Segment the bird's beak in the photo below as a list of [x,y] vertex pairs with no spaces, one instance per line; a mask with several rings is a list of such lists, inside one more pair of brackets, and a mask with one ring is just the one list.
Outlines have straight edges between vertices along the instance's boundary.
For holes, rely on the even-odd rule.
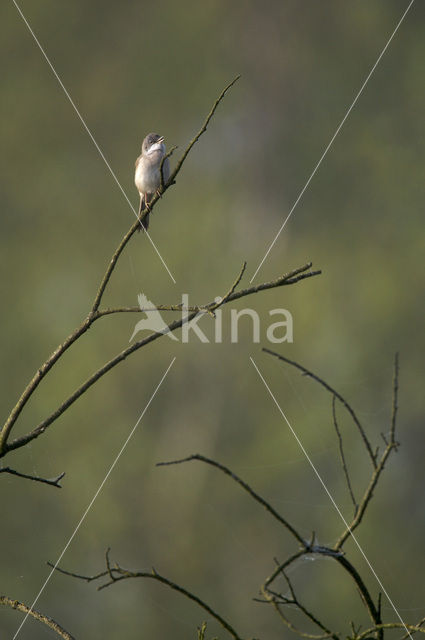
[[161,136],[158,140],[157,142],[160,143],[164,142],[164,136]]

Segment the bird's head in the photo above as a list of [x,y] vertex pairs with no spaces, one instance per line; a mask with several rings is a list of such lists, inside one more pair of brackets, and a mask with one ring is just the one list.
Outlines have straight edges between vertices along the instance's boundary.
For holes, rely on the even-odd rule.
[[155,133],[149,133],[143,141],[142,148],[142,153],[145,155],[149,155],[157,151],[161,151],[164,155],[165,151],[164,137],[159,135]]

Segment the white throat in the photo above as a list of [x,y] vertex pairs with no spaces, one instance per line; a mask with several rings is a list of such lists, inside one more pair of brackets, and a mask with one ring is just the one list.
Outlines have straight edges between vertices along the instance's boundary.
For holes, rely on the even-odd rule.
[[160,151],[164,152],[165,151],[164,144],[160,142],[155,142],[157,143],[152,144],[147,151],[147,155],[150,155],[156,151]]

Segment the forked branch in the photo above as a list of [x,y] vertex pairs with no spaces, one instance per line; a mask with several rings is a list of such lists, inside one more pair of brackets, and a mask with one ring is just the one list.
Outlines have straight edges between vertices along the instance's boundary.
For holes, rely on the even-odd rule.
[[[3,443],[3,449],[0,454],[0,458],[10,451],[21,447],[38,437],[53,423],[79,398],[94,384],[108,372],[135,352],[158,339],[164,337],[164,332],[151,334],[147,337],[134,343],[122,351],[95,372],[79,387],[49,416],[30,432],[8,443]],[[210,311],[212,314],[217,308],[234,300],[265,290],[294,284],[304,279],[319,275],[321,271],[311,271],[312,263],[308,263],[303,266],[281,276],[274,280],[239,291],[235,290],[240,282],[245,268],[245,264],[229,290],[218,302],[214,301],[196,307],[204,312]],[[168,332],[174,332],[195,318],[199,311],[194,311],[167,325]],[[97,311],[93,318],[100,317],[101,312]]]
[[[271,604],[286,627],[301,637],[313,640],[324,640],[328,638],[340,640],[342,634],[332,630],[302,602],[296,593],[288,572],[300,559],[313,556],[319,556],[337,562],[356,587],[372,624],[368,630],[362,632],[352,624],[352,634],[348,640],[365,640],[372,637],[381,640],[386,629],[404,629],[410,637],[416,631],[424,633],[423,624],[425,619],[414,625],[397,622],[383,622],[381,616],[381,599],[379,595],[376,602],[356,567],[347,557],[342,549],[342,545],[354,528],[360,524],[386,461],[391,452],[397,445],[395,440],[396,418],[398,402],[398,358],[396,355],[394,367],[393,396],[389,434],[389,440],[386,440],[386,448],[373,471],[370,485],[366,490],[360,502],[352,524],[343,533],[333,547],[316,544],[316,537],[314,532],[309,541],[304,540],[293,524],[275,510],[270,503],[255,491],[229,468],[219,462],[200,454],[193,454],[183,459],[158,463],[160,467],[198,461],[207,464],[217,469],[229,477],[269,513],[282,526],[289,531],[300,548],[282,562],[275,561],[276,565],[261,587],[262,598],[256,601]],[[130,571],[110,562],[108,549],[106,556],[106,569],[93,576],[88,576],[56,568],[67,576],[88,581],[105,579],[98,589],[103,589],[121,580],[140,577],[154,579],[170,587],[196,603],[216,619],[236,640],[240,640],[240,636],[226,620],[196,595],[154,571],[149,572],[141,571]],[[310,624],[314,624],[321,632],[314,634],[295,625],[285,612],[289,609],[296,608]],[[282,577],[286,582],[288,593],[281,593],[276,586],[277,580]],[[235,289],[240,279],[240,275],[227,295],[229,300],[238,294]],[[342,448],[342,436],[336,424],[337,433]],[[220,302],[226,300],[226,295]]]
[[[185,588],[160,574],[153,568],[150,572],[142,571],[132,571],[122,568],[118,563],[111,564],[108,549],[105,556],[106,569],[94,576],[86,576],[78,574],[56,567],[56,570],[65,575],[90,582],[102,578],[107,580],[97,587],[99,591],[123,580],[138,578],[152,579],[163,584],[176,591],[195,603],[210,615],[236,640],[242,640],[242,638],[229,622],[202,599]],[[47,563],[54,568],[53,563]]]
[[321,385],[337,398],[349,413],[361,436],[370,459],[375,469],[377,465],[376,460],[376,455],[373,451],[370,442],[362,425],[356,414],[345,398],[334,389],[326,382],[318,376],[300,364],[288,358],[269,349],[264,348],[263,351],[272,355],[298,369],[306,376],[310,377]]
[[23,473],[13,469],[9,467],[0,468],[0,473],[7,473],[19,477],[37,482],[44,483],[58,488],[62,488],[60,484],[60,480],[65,476],[65,472],[63,472],[56,477],[50,479]]

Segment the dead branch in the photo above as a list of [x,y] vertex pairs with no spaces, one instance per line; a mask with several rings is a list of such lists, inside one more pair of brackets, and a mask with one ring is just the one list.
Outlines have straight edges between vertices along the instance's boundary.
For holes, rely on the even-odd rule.
[[44,483],[58,488],[62,488],[60,484],[60,480],[65,476],[65,472],[63,472],[56,477],[49,479],[37,476],[35,476],[19,472],[9,467],[0,468],[0,473],[8,473],[12,475],[20,477],[34,481]]
[[352,418],[360,433],[369,456],[374,467],[376,468],[376,456],[372,450],[372,447],[363,427],[360,422],[356,414],[352,408],[344,398],[327,383],[318,376],[307,369],[298,363],[293,361],[288,358],[269,349],[263,347],[263,351],[270,354],[302,371],[303,374],[311,378],[319,383],[339,400],[340,402],[346,409]]
[[51,629],[55,631],[58,635],[66,640],[75,640],[75,638],[56,622],[51,618],[35,610],[16,600],[11,599],[6,596],[0,596],[0,604],[5,605],[29,615],[38,620]]
[[[153,333],[147,337],[136,342],[122,351],[95,372],[49,416],[30,432],[16,439],[9,443],[5,441],[0,454],[0,458],[9,452],[25,445],[39,436],[53,423],[80,397],[94,384],[109,371],[141,348],[164,336],[164,333]],[[243,270],[227,294],[218,302],[214,301],[204,305],[200,305],[200,309],[213,311],[219,307],[239,298],[254,294],[260,291],[294,284],[305,278],[313,277],[320,274],[320,271],[310,271],[312,263],[308,263],[303,266],[283,275],[276,279],[259,285],[250,287],[241,291],[233,290],[239,283],[242,276]],[[173,332],[195,318],[198,312],[195,311],[168,325],[168,332]],[[93,317],[100,317],[100,312],[96,313]]]
[[157,466],[165,466],[174,465],[196,460],[206,463],[217,468],[230,477],[238,484],[258,502],[281,524],[293,535],[303,549],[307,548],[306,542],[294,527],[284,518],[263,498],[251,488],[249,484],[244,481],[235,474],[229,469],[223,465],[211,459],[199,454],[194,454],[186,458],[178,460],[157,463]]
[[230,623],[198,596],[180,585],[159,574],[153,567],[150,572],[142,571],[131,571],[123,568],[115,562],[112,566],[109,557],[109,548],[105,556],[106,569],[95,576],[86,576],[55,567],[52,563],[47,563],[61,573],[71,577],[84,580],[89,582],[104,577],[109,577],[107,581],[97,587],[98,591],[102,590],[120,581],[135,578],[143,578],[152,579],[159,582],[180,593],[197,604],[216,620],[235,640],[242,640],[242,638],[230,624]]

